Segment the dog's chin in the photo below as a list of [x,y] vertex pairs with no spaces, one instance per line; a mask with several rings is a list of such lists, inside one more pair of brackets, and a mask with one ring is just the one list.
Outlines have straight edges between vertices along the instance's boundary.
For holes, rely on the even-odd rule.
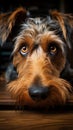
[[51,93],[49,97],[48,95],[48,98],[45,100],[39,101],[41,100],[37,101],[33,101],[30,97],[28,99],[24,99],[26,98],[24,94],[24,97],[23,98],[19,97],[16,101],[16,105],[22,107],[20,108],[24,107],[24,110],[27,106],[27,108],[32,109],[47,109],[54,108],[60,106],[64,106],[66,103],[68,98],[66,97],[65,96],[66,100],[63,99],[60,93],[57,93],[55,97],[55,92],[53,96]]
[[47,99],[43,100],[39,101],[41,100],[37,100],[35,101],[30,98],[32,97],[26,96],[26,97],[24,96],[28,94],[24,94],[24,95],[21,99],[21,95],[18,100],[17,98],[17,104],[20,106],[26,106],[30,108],[32,108],[36,109],[34,108],[39,109],[37,108],[42,109],[40,108],[44,109],[49,108],[54,108],[58,106],[64,106],[66,103],[69,97],[70,96],[66,94],[68,93],[64,93],[64,98],[62,94],[63,93],[60,93],[56,88],[55,91],[51,91],[50,94],[51,95],[48,95]]
[[33,100],[30,96],[28,90],[29,89],[25,89],[27,88],[20,85],[21,84],[16,85],[17,81],[16,80],[11,82],[10,84],[9,82],[7,89],[8,87],[8,90],[11,94],[12,96],[15,100],[16,104],[22,107],[23,105],[25,109],[25,105],[26,106],[30,108],[38,108],[36,109],[40,108],[38,109],[43,108],[50,108],[50,107],[54,108],[56,106],[63,106],[68,100],[71,92],[71,88],[70,84],[66,81],[62,79],[57,79],[57,83],[56,80],[52,80],[49,82],[50,86],[50,91],[46,99],[41,99],[43,100],[37,99],[39,100]]

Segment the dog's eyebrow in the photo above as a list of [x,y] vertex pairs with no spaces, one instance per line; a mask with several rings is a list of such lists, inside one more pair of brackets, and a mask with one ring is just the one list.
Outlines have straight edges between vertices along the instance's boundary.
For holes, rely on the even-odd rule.
[[[64,52],[65,47],[65,44],[63,40],[57,35],[54,34],[56,33],[52,33],[53,34],[51,35],[50,35],[49,41],[48,39],[48,43],[52,43],[53,42],[59,45],[62,50],[63,54],[65,51]],[[48,34],[48,37],[50,33],[51,34],[51,33],[49,31],[49,33],[45,33],[45,38]]]

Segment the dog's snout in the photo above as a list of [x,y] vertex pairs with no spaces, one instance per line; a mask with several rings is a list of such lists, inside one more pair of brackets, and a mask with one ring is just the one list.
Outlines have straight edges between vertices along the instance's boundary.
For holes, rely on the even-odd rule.
[[39,87],[37,86],[33,86],[29,88],[29,94],[32,99],[36,101],[39,101],[43,100],[47,98],[49,93],[49,88],[48,87],[44,87],[40,86]]

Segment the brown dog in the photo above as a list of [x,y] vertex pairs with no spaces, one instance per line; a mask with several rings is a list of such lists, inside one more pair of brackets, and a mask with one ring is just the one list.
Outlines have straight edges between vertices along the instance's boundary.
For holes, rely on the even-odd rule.
[[[12,52],[13,58],[12,64],[10,67],[12,66],[12,69],[9,74],[9,70],[7,73],[8,77],[8,89],[11,93],[14,98],[19,102],[19,105],[25,105],[33,107],[47,107],[47,108],[51,106],[61,105],[65,104],[69,97],[72,87],[73,70],[71,69],[72,65],[71,59],[73,46],[72,48],[73,40],[73,16],[65,14],[60,13],[56,11],[51,12],[49,13],[51,14],[46,17],[27,18],[26,14],[28,14],[26,10],[22,8],[19,8],[13,12],[0,15],[0,38],[3,44],[7,39],[11,40],[14,38],[13,42],[14,46],[13,53]],[[16,71],[15,77],[12,81],[10,77],[11,75],[12,77],[13,72],[15,73]],[[17,68],[14,72],[13,67]]]

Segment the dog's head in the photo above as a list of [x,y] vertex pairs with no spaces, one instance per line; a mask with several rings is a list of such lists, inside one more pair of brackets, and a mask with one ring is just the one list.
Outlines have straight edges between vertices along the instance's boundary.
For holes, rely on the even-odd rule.
[[[12,94],[17,100],[21,105],[25,105],[37,107],[43,107],[48,106],[46,107],[53,106],[59,104],[64,104],[68,98],[71,90],[71,86],[70,86],[69,82],[65,81],[72,79],[73,73],[72,75],[73,70],[69,67],[72,66],[71,61],[71,59],[68,52],[73,50],[72,49],[72,45],[73,41],[72,37],[73,33],[73,17],[70,15],[60,13],[56,11],[51,12],[49,13],[51,14],[44,18],[40,17],[32,18],[27,18],[27,14],[25,9],[21,8],[18,9],[11,13],[5,14],[1,14],[0,19],[0,37],[3,44],[7,39],[11,40],[14,39],[14,48],[12,53],[13,55],[13,65],[16,69],[17,76],[15,76],[16,78],[8,84],[8,88],[12,93]],[[13,68],[11,73],[12,74],[13,72]]]

